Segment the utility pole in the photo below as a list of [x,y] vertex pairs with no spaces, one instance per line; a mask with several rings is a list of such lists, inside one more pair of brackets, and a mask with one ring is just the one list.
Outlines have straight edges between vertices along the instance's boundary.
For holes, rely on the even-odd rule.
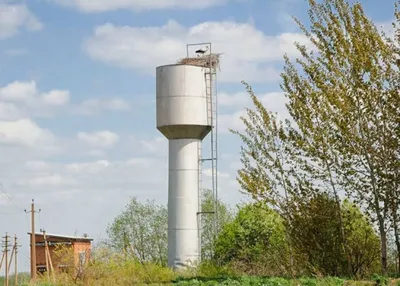
[[[14,263],[14,277],[15,275],[14,284],[17,285],[18,285],[18,275],[17,258],[18,248],[19,246],[17,242],[17,237],[18,236],[14,235],[14,244],[11,253],[10,259],[8,265],[8,272],[10,275],[11,271],[11,265],[13,261]],[[14,262],[13,260],[14,258]]]
[[[15,285],[17,285],[17,278],[18,274],[17,265],[17,250],[19,246],[17,243],[17,238],[15,234],[14,237],[14,244],[11,253],[10,259],[8,265],[8,272],[10,275],[11,271],[10,272],[12,262],[14,262],[14,269],[15,273],[14,272],[15,278]],[[14,261],[13,260],[14,258]]]
[[15,269],[15,286],[19,285],[18,284],[18,266],[17,259],[18,249],[19,245],[18,244],[17,237],[15,234],[14,241],[14,258],[15,256],[14,260],[15,266],[14,265]]
[[0,271],[1,269],[3,264],[4,258],[4,251],[0,262]]
[[34,200],[32,199],[31,207],[31,211],[27,211],[25,210],[26,213],[31,213],[31,280],[36,280],[37,275],[36,260],[36,246],[35,227],[35,213],[38,213],[42,210],[35,211],[35,209]]
[[4,250],[5,266],[5,286],[9,286],[8,279],[9,281],[8,264],[8,254],[9,248],[8,250],[9,244],[9,237],[7,233],[6,234],[4,238],[3,236],[4,240]]
[[54,270],[52,260],[49,249],[48,244],[46,233],[46,231],[41,229],[42,234],[43,232],[43,236],[45,247],[46,267],[46,272],[48,279],[49,277],[49,273],[51,272],[54,283],[55,281]]
[[9,260],[7,268],[8,266],[8,273],[10,273],[11,265],[13,261],[15,249],[15,245],[14,245],[11,251],[10,259]]
[[41,229],[41,232],[43,232],[44,248],[45,255],[46,271],[47,279],[49,279],[49,271],[50,273],[49,264],[47,248],[47,241],[45,233],[45,232],[46,231]]

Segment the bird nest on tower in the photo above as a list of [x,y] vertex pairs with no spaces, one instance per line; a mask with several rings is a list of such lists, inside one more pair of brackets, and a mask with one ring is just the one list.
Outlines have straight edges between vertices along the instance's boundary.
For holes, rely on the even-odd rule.
[[210,67],[215,70],[217,69],[220,70],[220,58],[221,54],[219,53],[211,53],[211,54],[199,56],[197,57],[188,57],[180,59],[177,63],[178,64],[190,65],[202,67],[206,68],[210,68]]

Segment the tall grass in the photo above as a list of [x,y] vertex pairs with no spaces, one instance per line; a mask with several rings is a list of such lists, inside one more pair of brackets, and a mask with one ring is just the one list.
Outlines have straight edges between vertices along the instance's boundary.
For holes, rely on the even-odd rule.
[[89,286],[93,285],[100,286],[106,286],[113,285],[117,286],[136,285],[161,285],[170,284],[177,276],[171,269],[152,264],[142,264],[137,261],[129,261],[118,262],[114,261],[106,262],[97,262],[92,264],[88,267],[79,275],[73,272],[69,273],[56,272],[53,279],[51,275],[49,277],[44,276],[39,279],[35,285],[39,286],[62,285],[66,286],[73,285],[85,285]]
[[[54,279],[52,275],[46,275],[39,277],[36,283],[29,283],[29,275],[20,275],[19,285],[40,286],[54,286],[58,285],[69,286],[75,285],[102,286],[157,285],[170,285],[189,286],[194,285],[203,286],[222,285],[233,286],[237,285],[250,286],[298,286],[302,285],[307,286],[348,286],[387,285],[400,286],[397,280],[390,281],[383,277],[374,277],[369,281],[350,281],[334,277],[316,278],[309,278],[309,277],[290,279],[275,277],[248,276],[236,272],[227,266],[221,267],[208,262],[204,262],[194,268],[175,272],[168,268],[153,264],[142,264],[134,260],[126,260],[117,255],[105,257],[93,261],[82,271],[78,275],[74,268],[67,272],[55,272]],[[15,284],[11,278],[10,286]],[[0,277],[0,285],[4,284]]]

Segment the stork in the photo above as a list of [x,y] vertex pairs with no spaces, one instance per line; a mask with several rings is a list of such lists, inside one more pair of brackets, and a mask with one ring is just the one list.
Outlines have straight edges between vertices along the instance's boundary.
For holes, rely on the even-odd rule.
[[201,49],[195,51],[195,53],[198,55],[196,56],[204,55],[209,49],[208,45],[207,47],[206,45],[205,48],[201,48]]

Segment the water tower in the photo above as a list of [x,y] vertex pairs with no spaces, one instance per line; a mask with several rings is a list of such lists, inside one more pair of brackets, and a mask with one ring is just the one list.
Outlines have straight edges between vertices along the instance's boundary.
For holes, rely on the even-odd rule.
[[[201,216],[206,214],[201,210],[202,170],[202,162],[211,162],[212,178],[212,189],[216,200],[217,198],[217,127],[216,92],[215,84],[218,56],[211,53],[211,44],[207,43],[187,45],[187,57],[176,64],[160,66],[156,68],[156,100],[157,128],[169,141],[168,211],[168,266],[175,268],[185,267],[199,261],[201,252]],[[211,155],[204,159],[202,155],[202,140],[210,133],[210,150]],[[208,48],[198,50],[198,55],[189,56],[189,49],[194,46],[204,46]],[[216,216],[216,207],[212,213]]]

